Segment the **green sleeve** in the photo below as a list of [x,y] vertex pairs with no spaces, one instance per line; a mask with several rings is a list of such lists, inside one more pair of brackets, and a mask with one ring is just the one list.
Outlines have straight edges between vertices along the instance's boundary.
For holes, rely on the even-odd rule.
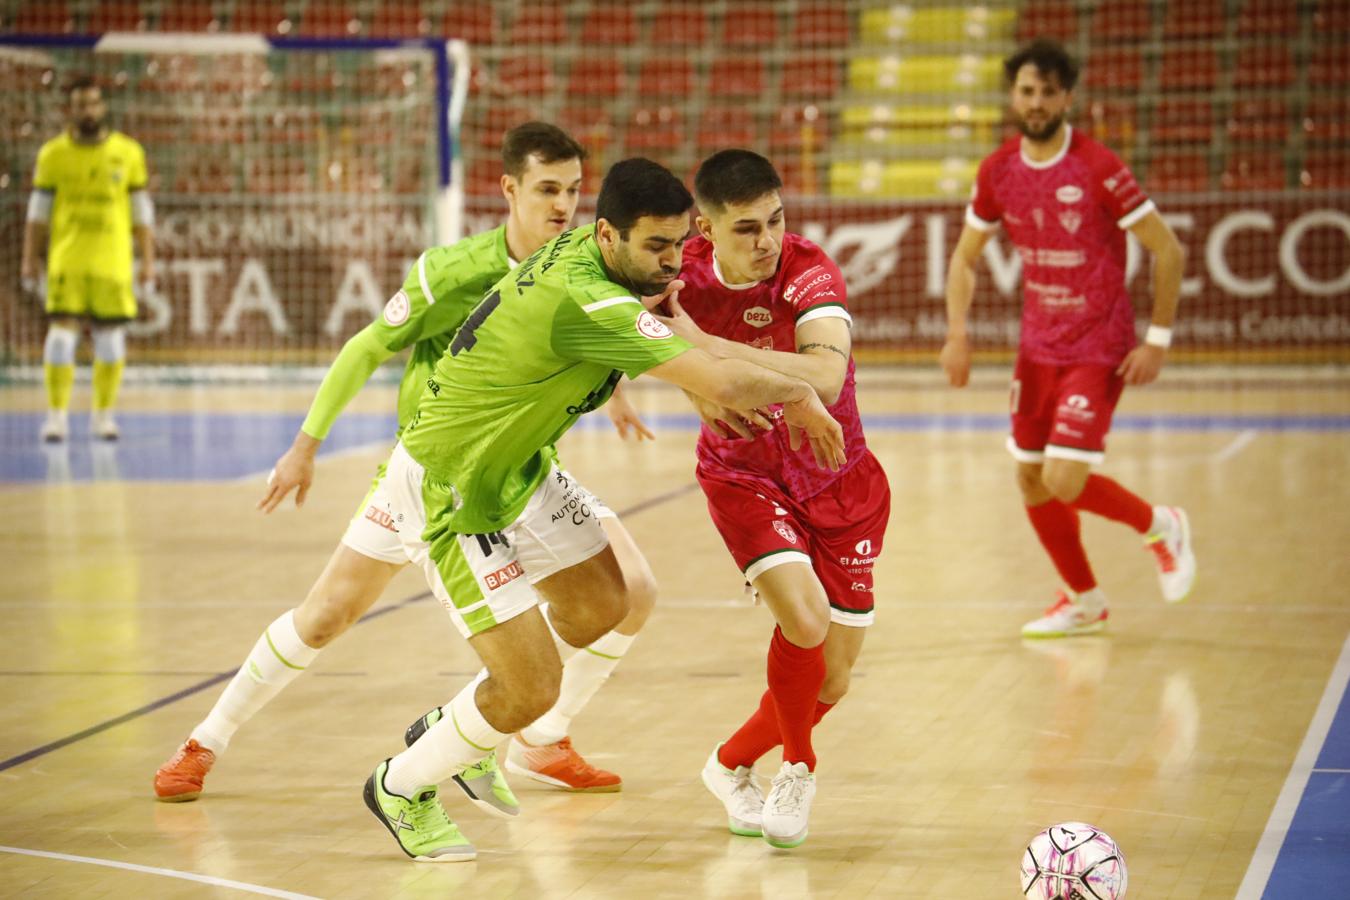
[[635,378],[652,367],[675,358],[690,348],[691,344],[677,336],[645,310],[640,302],[632,297],[619,296],[606,298],[583,305],[566,302],[559,305],[552,332],[552,347],[560,357],[604,365]]
[[312,402],[306,418],[301,428],[304,433],[317,440],[324,440],[341,412],[360,391],[377,368],[395,353],[383,345],[376,332],[376,324],[372,323],[347,341],[327,372]]

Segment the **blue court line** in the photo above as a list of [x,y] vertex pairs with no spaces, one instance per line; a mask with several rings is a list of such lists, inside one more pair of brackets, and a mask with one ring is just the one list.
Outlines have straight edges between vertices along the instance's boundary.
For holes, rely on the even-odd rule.
[[[1,761],[0,772],[98,734],[198,693],[235,675],[238,669],[217,673],[192,685],[133,710],[73,734]],[[693,482],[647,499],[617,512],[620,517],[629,517],[670,501],[697,488],[697,484]],[[359,625],[404,607],[432,598],[432,591],[426,591],[365,614],[357,621]]]
[[1316,897],[1345,897],[1350,880],[1350,682],[1350,636],[1347,636],[1318,706],[1236,896],[1238,900],[1301,900]]

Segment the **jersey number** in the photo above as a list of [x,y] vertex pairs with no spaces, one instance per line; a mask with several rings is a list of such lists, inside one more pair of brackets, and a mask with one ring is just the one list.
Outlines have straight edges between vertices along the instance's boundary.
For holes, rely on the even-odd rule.
[[450,345],[451,356],[458,356],[460,352],[471,349],[476,343],[475,331],[484,323],[501,302],[501,296],[499,291],[493,291],[484,298],[473,310],[459,329]]

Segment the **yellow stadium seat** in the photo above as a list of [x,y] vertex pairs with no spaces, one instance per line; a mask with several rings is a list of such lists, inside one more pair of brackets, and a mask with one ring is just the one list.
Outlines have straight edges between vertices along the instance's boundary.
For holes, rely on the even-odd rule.
[[1000,88],[1002,72],[1000,59],[996,56],[962,55],[927,55],[905,56],[895,54],[883,56],[862,56],[849,61],[849,84],[852,90],[908,94],[957,93],[966,94],[973,91],[995,91]]
[[979,162],[956,158],[942,160],[917,160],[884,162],[880,160],[836,161],[830,167],[830,193],[837,199],[931,199],[960,198],[968,196]]
[[991,149],[996,142],[1002,113],[999,107],[967,104],[929,105],[895,105],[880,104],[867,106],[857,105],[842,109],[840,138],[844,143],[907,147],[918,146],[931,146],[936,149],[954,144],[974,144]]
[[914,8],[906,4],[863,10],[860,20],[860,37],[864,43],[894,43],[898,41],[939,43],[959,43],[971,41],[1011,41],[1016,17],[1015,9],[1007,5],[977,5],[965,7]]

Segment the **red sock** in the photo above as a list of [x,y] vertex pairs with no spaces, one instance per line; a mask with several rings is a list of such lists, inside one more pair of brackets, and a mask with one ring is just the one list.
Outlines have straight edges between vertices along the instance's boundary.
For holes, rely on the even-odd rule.
[[798,647],[787,640],[779,628],[775,629],[768,656],[768,683],[777,716],[779,730],[784,748],[783,759],[790,763],[805,762],[809,770],[814,770],[816,760],[811,744],[811,733],[817,699],[826,675],[823,643],[811,648]]
[[1153,520],[1152,506],[1117,482],[1105,476],[1091,474],[1088,479],[1082,492],[1072,504],[1074,508],[1084,510],[1124,524],[1144,535],[1151,528]]
[[[740,766],[752,767],[756,761],[782,742],[778,727],[776,710],[771,691],[766,691],[762,697],[759,707],[732,737],[719,748],[718,761],[729,770]],[[835,705],[817,700],[812,725],[817,725]]]
[[1063,580],[1074,593],[1082,593],[1096,587],[1096,581],[1082,545],[1078,515],[1074,509],[1054,498],[1045,503],[1026,507],[1027,514],[1041,542]]

